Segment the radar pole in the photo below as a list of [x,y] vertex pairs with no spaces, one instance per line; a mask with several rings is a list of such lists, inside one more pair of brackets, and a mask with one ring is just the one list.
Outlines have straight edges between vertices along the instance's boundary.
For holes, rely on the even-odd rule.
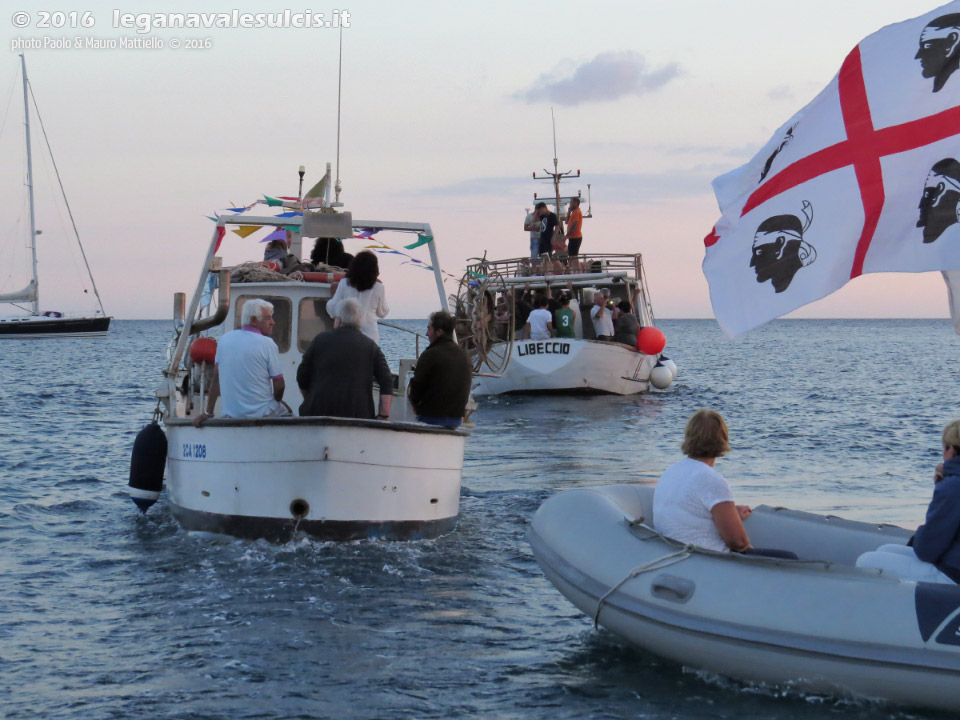
[[551,180],[554,186],[554,193],[558,219],[560,221],[562,213],[560,189],[560,184],[561,180],[575,177],[580,177],[580,170],[560,172],[558,163],[557,140],[555,116],[553,108],[551,108],[551,116],[553,135],[553,147],[554,151],[553,164],[553,173],[544,168],[544,175],[538,176],[534,171],[532,179],[539,180]]

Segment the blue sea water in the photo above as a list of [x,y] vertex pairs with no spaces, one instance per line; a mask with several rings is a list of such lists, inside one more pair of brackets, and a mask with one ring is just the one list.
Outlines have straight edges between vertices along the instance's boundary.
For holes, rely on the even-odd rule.
[[[327,544],[304,540],[278,545],[186,533],[174,522],[164,499],[143,517],[126,496],[132,438],[150,418],[171,327],[167,321],[117,322],[105,340],[4,341],[0,351],[0,718],[484,718],[809,719],[940,718],[944,715],[742,685],[657,660],[593,626],[544,579],[524,538],[529,520],[543,500],[566,487],[653,479],[678,458],[685,420],[697,407],[715,407],[728,419],[733,452],[718,463],[741,503],[777,505],[911,526],[922,520],[940,450],[939,431],[956,416],[960,340],[946,320],[796,320],[775,322],[730,342],[711,321],[661,321],[680,374],[670,390],[634,397],[505,397],[482,399],[466,450],[460,520],[455,532],[432,542]],[[410,335],[384,329],[381,342],[391,359],[410,352]],[[403,324],[421,331],[423,320]]]

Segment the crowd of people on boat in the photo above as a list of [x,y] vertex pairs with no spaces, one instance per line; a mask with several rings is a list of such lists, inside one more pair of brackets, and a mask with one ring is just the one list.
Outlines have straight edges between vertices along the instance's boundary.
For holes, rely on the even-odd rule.
[[[655,529],[665,536],[680,542],[718,552],[734,552],[798,560],[796,554],[788,550],[769,548],[754,548],[743,523],[753,512],[749,506],[736,504],[730,487],[723,475],[715,469],[715,461],[730,451],[728,428],[722,416],[713,410],[699,409],[687,422],[682,448],[685,458],[674,464],[661,475],[655,489],[653,503],[653,520]],[[942,462],[935,468],[933,496],[926,513],[925,521],[906,544],[889,543],[862,554],[856,559],[856,566],[891,572],[903,580],[949,584],[960,583],[960,419],[947,424],[942,433]]]
[[[352,257],[345,276],[326,305],[334,327],[316,335],[303,354],[296,376],[303,399],[298,415],[385,420],[390,418],[394,387],[393,377],[379,343],[378,318],[386,317],[389,311],[375,253],[363,250]],[[218,342],[211,384],[204,409],[193,419],[198,428],[212,416],[219,398],[223,416],[233,418],[284,417],[295,413],[283,399],[285,387],[278,347],[272,338],[274,326],[273,304],[261,299],[251,299],[242,304],[240,328],[224,334]],[[472,364],[464,351],[454,341],[454,319],[447,313],[441,311],[431,314],[426,332],[430,344],[419,357],[406,393],[419,423],[455,428],[461,424],[469,396],[472,378]],[[379,405],[374,407],[374,381],[379,389]]]
[[[568,291],[560,291],[553,295],[543,292],[522,294],[517,299],[514,309],[515,330],[519,339],[542,340],[552,338],[575,338],[580,306]],[[589,315],[595,340],[620,343],[636,349],[638,333],[642,327],[629,301],[624,299],[617,303],[611,298],[610,288],[603,288],[594,292]],[[501,297],[497,302],[494,319],[498,337],[505,337],[504,328],[509,321],[509,309],[506,297]]]

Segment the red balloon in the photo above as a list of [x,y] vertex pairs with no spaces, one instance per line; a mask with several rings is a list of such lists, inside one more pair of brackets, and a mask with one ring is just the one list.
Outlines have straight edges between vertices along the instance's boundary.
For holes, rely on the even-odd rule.
[[659,353],[664,349],[666,342],[665,336],[663,332],[655,327],[643,327],[638,333],[636,346],[639,352],[649,355],[655,355]]
[[203,363],[212,364],[215,362],[217,343],[213,338],[205,337],[195,339],[190,347],[189,355],[192,361],[197,364]]

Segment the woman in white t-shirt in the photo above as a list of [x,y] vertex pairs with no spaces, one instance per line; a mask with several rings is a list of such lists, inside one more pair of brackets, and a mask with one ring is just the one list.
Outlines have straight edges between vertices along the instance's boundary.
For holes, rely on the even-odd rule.
[[379,272],[378,262],[375,253],[366,250],[358,253],[349,264],[345,279],[339,282],[333,297],[326,305],[327,312],[335,321],[335,327],[339,326],[339,314],[343,300],[350,298],[357,300],[363,312],[360,328],[363,334],[375,341],[379,341],[377,318],[385,318],[389,311],[385,298],[385,290],[383,284],[378,280]]
[[700,409],[687,422],[682,450],[687,457],[667,469],[659,480],[654,493],[653,510],[655,530],[677,541],[721,552],[744,552],[752,547],[742,521],[751,515],[750,507],[735,505],[732,493],[724,477],[714,469],[715,460],[729,451],[728,430],[723,418],[713,410]]
[[532,340],[541,340],[550,339],[553,334],[552,315],[547,308],[549,304],[548,297],[539,294],[535,302],[536,309],[531,312],[527,319],[526,326],[527,337]]

